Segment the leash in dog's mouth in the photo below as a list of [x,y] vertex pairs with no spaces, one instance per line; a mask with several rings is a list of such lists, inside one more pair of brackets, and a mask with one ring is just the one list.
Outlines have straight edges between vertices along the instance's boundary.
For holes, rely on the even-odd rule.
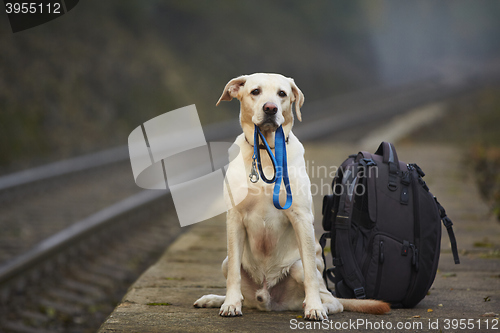
[[[274,155],[265,138],[257,125],[255,125],[254,136],[254,153],[252,157],[252,163],[251,172],[249,176],[251,182],[256,183],[259,179],[259,173],[261,179],[265,182],[270,184],[274,183],[275,184],[273,192],[273,203],[276,208],[284,210],[289,208],[292,203],[292,196],[288,173],[286,147],[286,142],[284,132],[282,126],[279,126],[275,134],[275,155]],[[274,174],[272,179],[266,178],[262,169],[259,145],[259,138],[261,139],[270,158],[273,164]],[[280,186],[283,179],[287,195],[285,206],[281,206],[279,200]]]

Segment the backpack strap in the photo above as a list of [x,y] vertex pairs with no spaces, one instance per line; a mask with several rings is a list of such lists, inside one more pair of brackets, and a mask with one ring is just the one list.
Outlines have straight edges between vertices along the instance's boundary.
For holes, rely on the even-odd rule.
[[[364,167],[364,176],[367,180],[366,186],[368,193],[368,209],[370,220],[374,222],[377,220],[377,205],[376,184],[376,180],[378,176],[378,167],[376,162],[375,162],[371,153],[364,151],[358,152],[358,157],[356,160],[363,169]],[[371,167],[375,167],[375,169],[371,169]],[[373,175],[372,170],[375,170]]]
[[337,260],[341,260],[342,264],[340,267],[346,285],[353,290],[356,298],[361,299],[366,298],[366,294],[364,286],[365,284],[364,278],[356,262],[349,235],[349,232],[351,228],[351,210],[353,203],[353,189],[349,187],[354,185],[356,181],[356,177],[353,170],[346,170],[342,182],[343,192],[340,199],[339,208],[335,221],[336,236],[335,245]]
[[[329,288],[328,284],[328,280],[330,280],[335,283],[337,282],[335,278],[332,274],[332,269],[327,269],[327,265],[324,251],[327,241],[327,239],[331,239],[331,232],[324,232],[320,238],[319,243],[322,249],[322,257],[324,265],[324,268],[322,273],[326,286],[327,290],[331,292],[330,293],[334,294],[334,292]],[[333,244],[331,244],[331,247],[333,247]]]
[[451,245],[455,264],[460,264],[460,262],[457,248],[457,244],[456,240],[452,226],[453,224],[451,220],[448,216],[447,218],[446,212],[444,208],[438,201],[436,197],[434,195],[434,199],[437,205],[440,215],[440,217],[443,223],[447,230]]

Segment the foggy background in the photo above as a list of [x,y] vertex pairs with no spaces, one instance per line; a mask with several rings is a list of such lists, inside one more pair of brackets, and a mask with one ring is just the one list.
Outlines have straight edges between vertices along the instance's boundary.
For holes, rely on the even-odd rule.
[[393,0],[327,1],[234,1],[86,0],[62,17],[40,26],[13,34],[4,10],[0,12],[0,172],[4,174],[55,160],[125,144],[130,131],[145,121],[168,111],[195,103],[204,125],[237,116],[238,107],[236,102],[215,106],[225,84],[234,77],[255,72],[276,72],[293,78],[307,97],[302,116],[307,123],[307,107],[309,103],[337,95],[378,86],[399,84],[429,78],[453,82],[463,79],[477,68],[500,59],[500,0],[401,1]]

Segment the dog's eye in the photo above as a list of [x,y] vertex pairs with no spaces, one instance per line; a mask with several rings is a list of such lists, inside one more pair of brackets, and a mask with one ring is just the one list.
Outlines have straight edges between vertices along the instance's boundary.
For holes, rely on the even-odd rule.
[[285,97],[288,95],[283,91],[282,90],[278,92],[278,95],[281,97]]
[[258,95],[259,95],[260,91],[259,89],[255,89],[251,91],[251,94],[255,96]]

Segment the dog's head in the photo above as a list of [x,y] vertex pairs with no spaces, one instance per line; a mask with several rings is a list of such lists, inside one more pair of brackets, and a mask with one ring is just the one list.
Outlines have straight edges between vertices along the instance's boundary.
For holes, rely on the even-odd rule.
[[290,131],[293,124],[292,104],[295,103],[295,111],[298,119],[301,121],[301,114],[300,109],[304,102],[304,95],[297,86],[292,78],[288,78],[278,74],[270,74],[259,73],[255,74],[241,76],[233,79],[228,82],[217,104],[217,105],[222,101],[229,101],[236,98],[241,102],[240,121],[243,129],[248,139],[253,138],[254,124],[258,126],[264,132],[273,132],[282,124],[286,137]]

